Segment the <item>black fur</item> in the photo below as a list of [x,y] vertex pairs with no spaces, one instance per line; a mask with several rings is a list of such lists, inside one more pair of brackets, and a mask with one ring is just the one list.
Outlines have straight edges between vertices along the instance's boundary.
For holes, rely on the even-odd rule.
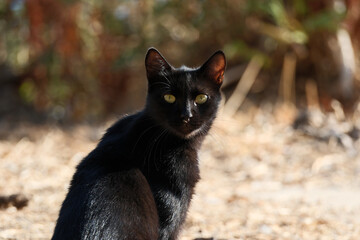
[[[220,100],[220,88],[225,67],[225,55],[221,52],[216,52],[201,68],[191,69],[184,67],[176,69],[169,65],[156,49],[149,49],[145,62],[149,86],[146,106],[142,112],[122,118],[109,129],[95,149],[79,164],[71,182],[71,186],[62,206],[52,240],[75,239],[127,239],[131,240],[142,239],[157,240],[176,239],[183,223],[193,194],[195,185],[199,179],[198,157],[197,152],[215,117]],[[193,101],[199,93],[208,95],[208,101],[203,104],[197,104]],[[176,98],[175,103],[169,103],[164,100],[164,94],[173,94]]]

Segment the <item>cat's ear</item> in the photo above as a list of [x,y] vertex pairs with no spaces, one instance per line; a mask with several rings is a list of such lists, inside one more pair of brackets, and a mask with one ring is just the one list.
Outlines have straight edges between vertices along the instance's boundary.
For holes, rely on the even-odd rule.
[[226,65],[226,61],[225,54],[220,50],[216,52],[201,66],[200,70],[205,77],[211,80],[216,84],[220,87],[223,81]]
[[154,48],[150,48],[147,53],[145,59],[145,64],[148,80],[150,80],[155,77],[160,75],[162,73],[169,71],[171,71],[172,67],[171,66],[160,53],[159,51]]

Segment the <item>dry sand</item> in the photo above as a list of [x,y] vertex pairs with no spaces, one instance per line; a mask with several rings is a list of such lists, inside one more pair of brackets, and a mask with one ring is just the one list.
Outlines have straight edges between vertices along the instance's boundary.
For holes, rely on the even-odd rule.
[[[333,141],[320,141],[313,138],[304,136],[290,127],[288,122],[276,121],[273,115],[258,111],[255,115],[240,114],[231,119],[219,118],[210,134],[203,145],[200,155],[201,177],[180,239],[295,239],[327,239],[360,239],[360,140],[351,142],[351,146],[344,147]],[[87,153],[94,148],[106,126],[97,127],[79,126],[64,130],[53,126],[19,126],[11,132],[4,123],[0,128],[0,180],[0,195],[7,195],[21,193],[30,198],[29,205],[21,210],[11,207],[0,210],[0,239],[50,239],[60,206],[66,194],[68,185],[76,166]]]

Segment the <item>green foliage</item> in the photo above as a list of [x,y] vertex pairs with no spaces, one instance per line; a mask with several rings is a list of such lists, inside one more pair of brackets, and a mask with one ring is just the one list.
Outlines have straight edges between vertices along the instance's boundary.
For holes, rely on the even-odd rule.
[[224,47],[224,51],[227,57],[231,59],[239,57],[239,58],[244,59],[248,61],[250,61],[252,57],[257,56],[261,57],[264,61],[265,62],[265,66],[268,66],[270,60],[268,56],[258,49],[254,48],[251,47],[241,40],[237,40],[227,44]]
[[344,19],[345,15],[337,12],[333,10],[324,10],[314,15],[310,16],[303,21],[303,25],[307,32],[309,32],[309,33],[321,30],[324,30],[333,32],[337,30],[342,20]]
[[[154,46],[166,52],[171,62],[197,64],[214,51],[220,48],[226,52],[230,66],[248,61],[254,56],[261,56],[265,61],[267,67],[276,66],[274,62],[283,60],[272,58],[282,54],[289,48],[296,44],[306,47],[316,33],[336,31],[345,17],[344,13],[338,13],[324,1],[317,1],[326,4],[317,10],[314,1],[300,0],[289,1],[277,0],[227,0],[223,1],[157,0],[142,1],[118,0],[97,1],[93,0],[49,0],[45,5],[44,1],[34,0],[30,1],[0,1],[0,61],[9,63],[18,74],[25,73],[27,77],[20,86],[19,93],[26,102],[36,105],[41,105],[45,111],[60,105],[71,111],[68,116],[81,112],[85,117],[89,112],[96,115],[104,112],[112,104],[122,104],[120,97],[130,90],[126,88],[139,77],[139,68],[143,69],[144,53],[148,47]],[[47,102],[40,104],[39,99]],[[88,104],[82,104],[86,98]]]
[[34,102],[36,94],[36,87],[33,82],[29,81],[26,81],[22,83],[19,88],[19,93],[22,98],[26,103],[30,103],[29,104]]

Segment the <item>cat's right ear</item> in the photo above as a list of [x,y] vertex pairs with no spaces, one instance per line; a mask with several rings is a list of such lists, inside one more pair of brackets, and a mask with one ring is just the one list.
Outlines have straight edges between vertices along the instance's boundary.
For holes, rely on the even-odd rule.
[[218,86],[220,87],[222,83],[224,78],[224,74],[226,66],[226,59],[225,54],[221,51],[220,50],[216,52],[201,66],[200,70],[205,76],[205,77],[209,79]]
[[154,48],[150,48],[147,53],[145,59],[145,64],[147,75],[148,80],[151,81],[153,78],[165,73],[169,71],[171,71],[172,67],[171,66],[160,53],[159,51]]

